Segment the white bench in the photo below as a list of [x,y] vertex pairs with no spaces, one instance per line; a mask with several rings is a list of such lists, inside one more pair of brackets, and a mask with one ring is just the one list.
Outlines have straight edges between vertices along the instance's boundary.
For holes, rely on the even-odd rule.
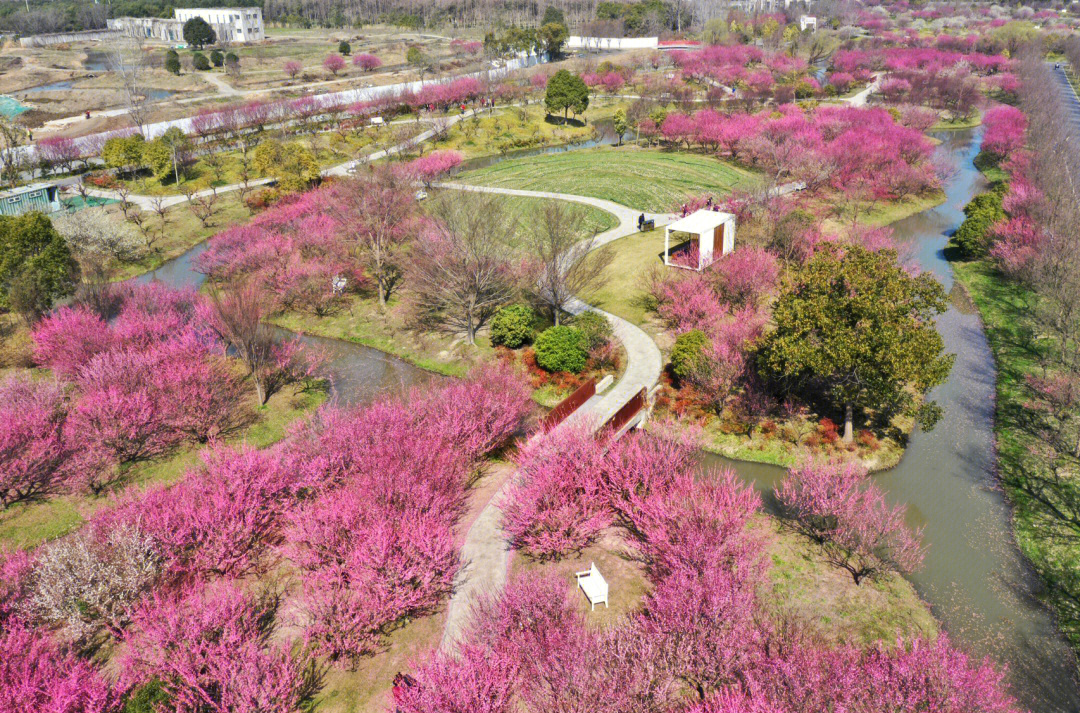
[[590,602],[592,610],[595,610],[595,605],[602,602],[608,609],[608,584],[596,567],[592,562],[589,570],[574,573],[578,584]]

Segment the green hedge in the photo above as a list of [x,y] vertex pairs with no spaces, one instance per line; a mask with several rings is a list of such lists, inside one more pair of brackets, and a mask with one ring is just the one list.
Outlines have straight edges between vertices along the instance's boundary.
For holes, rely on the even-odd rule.
[[575,327],[565,326],[554,326],[547,329],[536,338],[534,346],[537,364],[542,368],[550,372],[562,371],[579,374],[585,367],[588,358],[587,343],[584,333]]

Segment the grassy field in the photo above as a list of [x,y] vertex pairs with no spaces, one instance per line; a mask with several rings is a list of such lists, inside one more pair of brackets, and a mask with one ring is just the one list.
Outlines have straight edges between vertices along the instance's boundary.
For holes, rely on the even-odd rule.
[[[16,505],[0,512],[0,545],[26,549],[63,535],[79,527],[86,518],[108,503],[113,493],[107,492],[100,496],[84,495],[67,495],[40,502]],[[325,394],[320,392],[295,395],[288,388],[272,397],[265,406],[256,406],[252,393],[252,407],[255,417],[253,423],[228,441],[234,443],[245,443],[254,447],[264,447],[283,438],[286,433],[286,427],[325,400]],[[134,465],[127,470],[121,486],[132,484],[143,486],[159,483],[169,483],[178,480],[187,469],[198,464],[202,446],[190,445],[174,453],[170,457]]]
[[986,260],[952,263],[954,274],[977,308],[996,361],[996,387],[995,432],[998,451],[998,471],[1013,505],[1013,521],[1018,545],[1047,583],[1046,598],[1057,608],[1059,624],[1075,648],[1080,646],[1080,618],[1077,614],[1076,602],[1080,594],[1075,573],[1080,570],[1080,548],[1076,547],[1076,527],[1068,522],[1067,513],[1073,512],[1069,503],[1075,503],[1080,485],[1076,475],[1080,466],[1075,459],[1063,458],[1058,464],[1060,479],[1048,484],[1039,477],[1043,470],[1031,449],[1038,449],[1040,439],[1031,432],[1037,429],[1037,419],[1027,405],[1031,395],[1024,382],[1027,375],[1045,375],[1035,353],[1050,346],[1043,339],[1033,350],[1031,335],[1039,332],[1026,307],[1034,297],[1026,288],[1005,278]]
[[671,211],[688,196],[702,193],[725,194],[733,189],[749,185],[753,179],[749,172],[713,158],[694,154],[641,149],[633,147],[604,147],[593,149],[508,160],[490,167],[464,173],[459,180],[470,183],[520,189],[562,192],[610,200],[638,210],[661,212]]
[[[471,347],[450,334],[410,329],[407,294],[392,296],[386,313],[381,313],[373,297],[355,297],[339,312],[321,317],[306,313],[286,313],[273,318],[274,323],[290,330],[362,344],[397,356],[423,369],[451,376],[463,376],[477,363],[490,357],[492,349],[485,330],[478,335],[476,347]],[[522,236],[534,219],[535,211],[545,203],[545,199],[513,196],[497,196],[518,221],[518,237]],[[587,206],[580,206],[585,212],[585,227],[582,238],[616,227],[618,219],[605,211]],[[433,204],[424,202],[425,208]]]

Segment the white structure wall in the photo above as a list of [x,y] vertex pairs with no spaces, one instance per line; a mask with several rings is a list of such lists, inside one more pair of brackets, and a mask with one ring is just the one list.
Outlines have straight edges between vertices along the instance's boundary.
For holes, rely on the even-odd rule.
[[175,9],[173,19],[123,17],[107,20],[109,30],[116,30],[126,35],[174,43],[183,41],[183,25],[192,18],[199,17],[206,21],[214,31],[219,42],[228,43],[247,43],[260,41],[265,39],[264,27],[261,8],[257,7],[243,8],[189,8]]
[[178,8],[174,10],[174,18],[182,23],[199,16],[213,27],[218,35],[219,41],[236,42],[255,42],[265,39],[262,11],[260,7],[240,7],[236,8]]

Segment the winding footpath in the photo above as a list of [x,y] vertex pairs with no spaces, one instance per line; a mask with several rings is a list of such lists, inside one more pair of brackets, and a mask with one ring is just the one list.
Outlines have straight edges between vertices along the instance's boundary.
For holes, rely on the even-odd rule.
[[[491,499],[466,533],[461,555],[464,565],[460,571],[449,603],[441,647],[445,651],[453,651],[465,633],[474,606],[484,595],[497,595],[505,585],[510,562],[510,543],[501,526],[502,507],[512,480],[508,480]],[[581,299],[574,299],[568,310],[576,315],[591,308],[607,318],[616,337],[626,349],[626,369],[617,384],[603,393],[595,395],[568,418],[566,423],[587,424],[595,428],[604,423],[642,388],[651,389],[659,380],[663,363],[661,352],[650,336],[627,320],[591,307]],[[636,219],[642,213],[610,201],[578,195],[448,183],[439,183],[438,188],[537,198],[562,200],[591,206],[614,214],[619,220],[618,226],[597,236],[592,244],[594,249],[638,232]],[[668,214],[645,213],[646,218],[656,220],[658,225],[671,221],[675,216]]]

